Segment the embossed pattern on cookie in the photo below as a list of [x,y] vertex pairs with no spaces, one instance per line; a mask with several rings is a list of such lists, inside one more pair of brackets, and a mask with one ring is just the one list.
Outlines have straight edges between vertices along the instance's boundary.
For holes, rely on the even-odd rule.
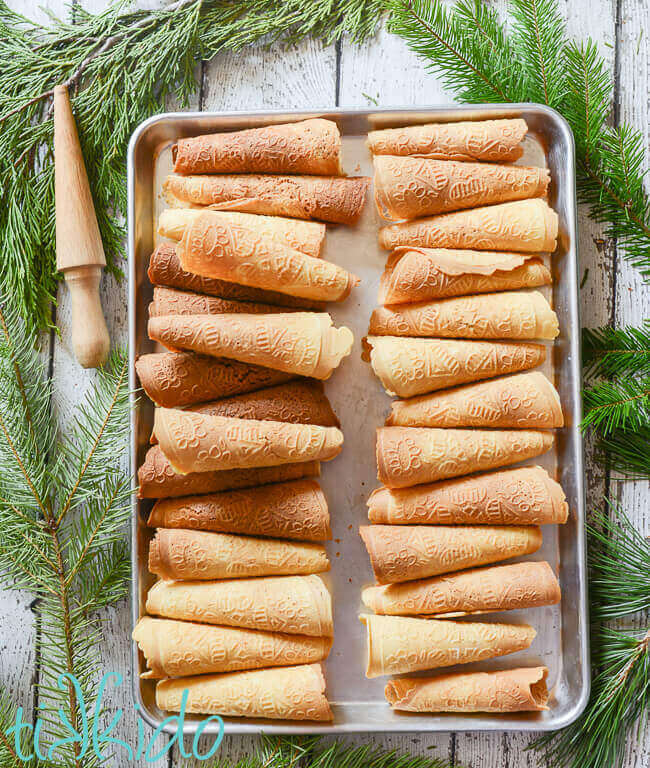
[[174,470],[158,445],[154,445],[148,450],[144,460],[138,471],[139,498],[154,498],[177,497],[243,488],[320,475],[320,465],[317,460],[266,467],[180,474]]
[[326,229],[325,224],[282,217],[227,211],[214,211],[204,208],[187,208],[169,208],[161,212],[158,222],[158,233],[163,236],[178,241],[182,239],[186,227],[198,217],[207,213],[214,222],[243,226],[258,232],[261,236],[276,238],[289,247],[314,257],[319,257],[324,243]]
[[543,199],[536,198],[465,210],[389,225],[379,229],[379,243],[382,248],[389,250],[402,246],[411,246],[435,248],[493,250],[537,253],[552,252],[557,248],[558,216]]
[[497,378],[486,382],[471,384],[409,399],[393,401],[386,425],[391,426],[421,427],[528,428],[556,428],[564,425],[559,395],[549,380],[538,371]]
[[427,579],[370,587],[363,590],[362,599],[365,605],[377,614],[394,615],[420,615],[440,618],[456,617],[471,614],[529,608],[557,604],[561,598],[560,586],[555,575],[547,562],[523,562],[514,564],[474,569]]
[[281,634],[241,628],[220,627],[189,622],[143,617],[137,623],[132,635],[144,654],[149,670],[143,674],[143,678],[161,678],[235,671],[240,670],[314,663],[327,658],[331,645],[331,638]]
[[532,553],[541,548],[542,536],[540,528],[536,526],[404,526],[372,525],[359,527],[360,533],[369,555],[377,584],[387,584],[415,580],[466,569]]
[[253,629],[312,636],[333,636],[333,626],[331,596],[321,578],[316,575],[309,575],[210,581],[157,581],[147,594],[146,609],[149,614],[182,620],[200,622],[206,624],[246,627]]
[[486,430],[395,427],[382,427],[377,430],[377,450],[378,480],[390,488],[403,488],[512,464],[543,454],[550,449],[554,441],[553,433],[531,430]]
[[525,120],[520,119],[495,120],[435,123],[372,131],[368,135],[368,144],[373,154],[402,156],[413,155],[442,160],[469,161],[479,160],[497,162],[512,162],[522,157],[523,149],[520,144],[528,130]]
[[452,673],[430,677],[393,679],[385,687],[386,698],[394,709],[413,712],[486,712],[499,713],[547,710],[548,696],[546,681],[548,670],[545,666],[484,672]]
[[341,175],[342,171],[340,158],[341,138],[337,125],[333,121],[317,118],[294,123],[273,125],[251,129],[181,138],[172,148],[175,172],[187,174],[198,173],[303,173],[323,175]]
[[332,714],[325,693],[325,682],[320,665],[316,664],[209,675],[176,678],[160,681],[156,687],[156,704],[160,709],[179,712],[184,694],[187,690],[186,711],[191,713],[214,714],[243,717],[257,717],[292,720],[332,721]]
[[381,307],[374,310],[370,318],[369,334],[376,335],[481,339],[513,339],[530,340],[534,339],[551,340],[557,337],[559,330],[558,320],[545,297],[538,291],[525,292],[507,292],[450,298],[436,301],[391,307]]
[[313,543],[301,543],[209,532],[177,529],[158,529],[150,544],[149,555],[149,570],[164,579],[201,580],[243,578],[259,576],[312,574],[329,570],[329,561],[324,547]]
[[412,157],[382,156],[374,156],[374,169],[375,199],[378,212],[383,218],[391,220],[411,219],[440,213],[483,205],[545,196],[549,182],[549,172],[546,168],[448,161]]
[[568,507],[563,489],[541,466],[528,466],[513,469],[481,474],[430,484],[401,489],[378,488],[368,498],[369,518],[372,523],[404,524],[475,524],[516,525],[565,523],[568,517]]
[[162,451],[174,469],[180,473],[197,472],[271,466],[304,461],[333,459],[340,452],[343,442],[343,433],[335,427],[233,418],[171,409],[156,409],[154,420],[154,431]]
[[369,336],[364,341],[364,356],[371,364],[374,371],[388,393],[407,398],[445,388],[532,368],[543,363],[546,357],[546,349],[543,345],[526,343],[492,342],[383,336]]
[[279,239],[266,236],[247,226],[214,220],[210,212],[204,212],[192,220],[185,228],[182,238],[177,247],[177,253],[183,270],[213,279],[218,279],[317,301],[340,301],[347,297],[352,287],[359,283],[358,278],[331,262],[305,254],[289,247]]
[[398,248],[387,260],[386,267],[381,277],[378,298],[379,303],[386,305],[410,303],[480,293],[537,287],[552,283],[551,274],[542,261],[527,254],[506,253],[490,251],[451,250],[419,248]]
[[368,657],[366,676],[372,678],[383,675],[405,673],[479,661],[513,653],[529,647],[537,634],[531,626],[500,623],[466,622],[361,614],[360,619],[367,627]]
[[152,509],[147,522],[150,527],[179,528],[275,537],[301,540],[320,541],[331,538],[328,507],[325,497],[318,483],[310,478],[284,483],[272,484],[251,489],[230,491],[219,493],[158,500]]
[[298,375],[309,376],[323,380],[328,378],[344,357],[350,353],[354,337],[348,328],[333,328],[330,315],[323,313],[295,312],[264,315],[228,314],[209,316],[168,316],[148,319],[148,336],[174,350],[183,349],[218,357],[225,357]]
[[260,175],[249,174],[245,175],[185,176],[172,174],[164,181],[163,188],[168,204],[175,207],[188,205],[209,206],[216,210],[228,210],[296,218],[306,220],[314,219],[327,222],[349,225],[355,225],[360,218],[370,180],[366,177],[343,178],[339,177]]
[[249,286],[245,286],[232,282],[204,277],[184,270],[176,253],[176,245],[171,243],[162,243],[151,253],[148,271],[149,279],[153,285],[165,286],[219,297],[224,299],[240,301],[250,301],[275,305],[278,311],[283,311],[282,307],[286,307],[311,310],[323,309],[324,303],[282,293]]

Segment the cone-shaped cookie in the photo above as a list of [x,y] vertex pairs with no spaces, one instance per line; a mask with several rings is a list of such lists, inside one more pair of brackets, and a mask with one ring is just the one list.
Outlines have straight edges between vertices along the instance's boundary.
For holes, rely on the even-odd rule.
[[417,712],[489,712],[500,713],[547,710],[548,696],[546,681],[548,669],[544,667],[533,667],[498,671],[444,674],[435,677],[401,678],[390,680],[385,689],[385,697],[394,710]]
[[[268,304],[230,300],[159,286],[154,287],[153,301],[149,304],[148,311],[150,317],[156,317],[170,315],[195,315],[233,313],[262,314],[267,313],[277,313],[279,307]],[[283,311],[292,311],[289,307]]]
[[187,622],[153,618],[147,616],[140,619],[131,636],[138,644],[144,655],[149,670],[143,674],[143,678],[160,678],[226,672],[240,670],[314,663],[327,658],[331,645],[331,638],[271,633],[248,629],[213,626]]
[[287,124],[271,125],[263,127],[237,131],[211,134],[179,139],[172,148],[175,172],[184,174],[201,173],[302,173],[324,175],[341,175],[341,139],[338,127],[333,121],[318,118]]
[[227,314],[211,316],[170,316],[150,319],[148,325],[149,337],[171,348],[187,349],[217,357],[225,357],[294,374],[326,379],[350,352],[353,341],[353,334],[347,327],[333,328],[331,317],[325,313],[297,312],[265,315]]
[[529,608],[557,604],[561,598],[560,587],[553,571],[547,562],[525,562],[506,565],[475,569],[428,579],[365,588],[362,594],[363,603],[377,614],[396,615],[421,615],[439,617],[461,616],[468,614]]
[[387,226],[379,230],[379,243],[382,248],[389,250],[402,246],[415,246],[432,248],[494,250],[537,253],[554,251],[557,244],[558,216],[543,199],[530,199],[450,213]]
[[347,297],[352,287],[358,283],[358,279],[337,265],[290,248],[281,240],[263,235],[251,228],[214,219],[212,212],[203,212],[186,226],[182,238],[177,247],[177,252],[183,270],[209,278],[222,280],[296,296],[315,301],[340,301]]
[[337,428],[269,421],[212,416],[172,409],[156,409],[154,420],[154,430],[162,450],[175,470],[182,473],[211,471],[270,466],[313,460],[327,460],[333,458],[341,451],[344,436]]
[[287,217],[307,220],[314,219],[326,222],[354,225],[361,215],[370,179],[366,177],[346,178],[309,176],[249,175],[186,176],[169,175],[163,185],[167,201],[173,207],[192,205],[209,206],[216,210],[228,210]]
[[555,428],[563,426],[563,416],[559,396],[550,381],[540,372],[530,372],[467,385],[405,400],[392,401],[392,410],[385,424],[393,426],[424,427],[448,427]]
[[380,304],[401,304],[480,293],[537,287],[552,283],[551,273],[540,259],[532,258],[530,254],[522,254],[487,251],[453,250],[418,248],[400,248],[393,252],[387,261],[385,270],[381,278],[378,299]]
[[268,467],[182,474],[175,472],[157,444],[149,449],[142,464],[138,470],[139,498],[165,498],[217,492],[228,490],[252,487],[269,483],[282,482],[307,477],[320,475],[319,461],[311,461]]
[[406,398],[453,386],[532,368],[544,362],[546,355],[546,348],[539,344],[428,339],[384,336],[375,336],[364,339],[364,357],[371,362],[374,371],[389,394]]
[[321,541],[331,538],[328,507],[325,497],[318,483],[310,478],[284,483],[272,484],[249,489],[173,499],[162,499],[157,501],[149,516],[148,525],[152,527],[192,529],[315,541]]
[[329,561],[324,547],[311,543],[300,543],[208,532],[176,529],[158,529],[150,544],[148,565],[151,572],[165,579],[184,580],[204,580],[242,578],[271,575],[286,575],[318,573],[329,570]]
[[550,478],[547,471],[537,465],[476,475],[433,484],[400,489],[379,488],[372,493],[368,501],[369,519],[374,523],[399,524],[475,524],[516,525],[565,523],[568,515],[568,507],[562,487]]
[[536,339],[552,340],[557,337],[559,330],[557,317],[542,294],[537,291],[525,292],[507,292],[446,299],[434,302],[376,308],[373,312],[370,320],[369,333],[373,335],[449,337],[453,338]]
[[528,648],[537,633],[528,625],[428,620],[415,618],[362,614],[360,618],[367,628],[368,649],[367,678],[390,674],[398,674],[461,664],[502,656]]
[[322,309],[322,303],[286,294],[238,284],[231,282],[203,277],[184,270],[176,253],[176,245],[171,243],[161,243],[151,254],[147,276],[152,284],[166,286],[197,293],[206,294],[230,300],[259,302],[278,306],[278,311],[283,311],[282,307],[306,309]]
[[390,488],[403,488],[512,464],[543,454],[553,445],[554,436],[547,432],[528,430],[491,430],[385,427],[377,429],[377,449],[378,480]]
[[395,526],[373,525],[360,527],[360,534],[368,551],[375,578],[380,585],[426,578],[449,572],[470,568],[532,553],[538,550],[543,542],[540,528],[536,526],[478,526],[474,527],[446,526]]
[[375,156],[374,161],[375,200],[379,213],[383,218],[395,220],[416,218],[450,211],[503,202],[545,196],[550,179],[549,172],[545,168],[445,161],[421,158],[386,156]]
[[142,355],[135,362],[136,371],[141,384],[148,397],[157,405],[165,407],[179,407],[229,396],[252,392],[263,388],[281,384],[292,379],[293,375],[272,369],[227,359],[218,359],[189,352],[167,352]]
[[368,144],[373,154],[402,156],[415,155],[439,160],[509,162],[519,159],[523,153],[521,142],[527,131],[527,125],[523,119],[502,119],[498,120],[472,121],[450,123],[435,123],[372,131],[368,135]]
[[315,721],[332,721],[332,715],[325,693],[325,682],[320,665],[315,664],[226,673],[218,675],[208,675],[162,680],[156,685],[156,705],[164,711],[180,711],[183,698],[187,691],[185,711],[191,713],[214,714],[236,717],[257,717],[288,720]]
[[[341,427],[324,392],[322,382],[304,379],[275,387],[271,387],[242,395],[222,399],[191,407],[187,410],[205,415],[212,415],[259,420],[277,421],[300,424],[310,424]],[[151,442],[156,444],[157,438],[152,433]]]
[[203,214],[208,214],[214,221],[243,226],[260,234],[260,236],[276,238],[291,248],[314,257],[320,256],[326,232],[326,228],[324,224],[275,216],[265,216],[238,212],[214,211],[197,208],[171,208],[163,211],[160,215],[158,223],[159,234],[177,241],[181,240],[187,225]]
[[157,581],[148,593],[145,606],[148,613],[176,619],[216,625],[243,627],[260,630],[314,636],[333,636],[333,625],[331,596],[321,578],[315,575],[309,575],[213,581]]
[[322,382],[313,380],[303,379],[241,395],[226,398],[190,408],[190,410],[203,414],[242,418],[339,427],[340,423],[333,411],[330,403],[324,392]]

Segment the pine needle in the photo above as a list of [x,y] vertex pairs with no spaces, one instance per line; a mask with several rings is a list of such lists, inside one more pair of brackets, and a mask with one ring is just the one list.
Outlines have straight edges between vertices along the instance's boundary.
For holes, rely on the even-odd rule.
[[650,376],[650,320],[646,320],[640,328],[629,326],[618,329],[608,326],[596,329],[584,329],[582,341],[583,363],[585,374],[607,378],[623,376]]
[[650,376],[639,379],[632,377],[622,377],[612,381],[603,381],[585,390],[583,397],[585,413],[581,426],[583,430],[591,427],[599,430],[605,438],[618,429],[634,431],[650,423]]

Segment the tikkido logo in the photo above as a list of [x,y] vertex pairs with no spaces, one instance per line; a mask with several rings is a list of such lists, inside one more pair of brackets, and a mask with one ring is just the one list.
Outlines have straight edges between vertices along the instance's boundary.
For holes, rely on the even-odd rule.
[[[35,724],[23,721],[23,707],[17,709],[14,725],[5,731],[6,736],[13,741],[13,748],[18,759],[23,762],[35,759],[52,761],[63,748],[74,748],[77,760],[93,753],[101,762],[115,757],[115,748],[123,749],[131,761],[144,759],[148,764],[159,760],[177,743],[181,758],[194,758],[201,761],[212,758],[220,746],[224,735],[224,723],[220,716],[211,716],[199,722],[194,735],[190,753],[186,750],[182,738],[188,691],[183,692],[179,713],[168,717],[159,724],[148,739],[145,733],[142,717],[138,718],[137,744],[133,746],[111,734],[123,717],[124,711],[118,708],[107,726],[102,731],[99,720],[106,711],[102,703],[107,686],[111,682],[116,689],[124,681],[120,673],[106,673],[99,684],[96,704],[91,716],[87,713],[82,689],[76,677],[67,673],[59,675],[57,682],[59,690],[67,694],[73,688],[78,705],[75,727],[70,721],[68,714],[61,708],[57,713],[59,720],[68,735],[47,745],[41,745],[41,732],[44,727],[46,731],[52,725],[37,717]],[[203,735],[206,727],[211,722],[218,722],[219,730],[207,753],[199,754],[199,741]],[[152,753],[157,741],[171,725],[175,727],[175,732],[156,753]],[[136,703],[135,710],[140,713],[140,708]]]

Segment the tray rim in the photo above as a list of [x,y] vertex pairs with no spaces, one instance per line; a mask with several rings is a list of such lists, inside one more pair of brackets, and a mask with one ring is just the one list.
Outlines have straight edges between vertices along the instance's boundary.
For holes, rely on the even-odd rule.
[[[135,438],[138,382],[135,371],[136,267],[135,217],[136,213],[135,184],[137,171],[134,160],[139,143],[148,130],[160,122],[193,120],[279,118],[285,121],[312,117],[345,116],[395,115],[396,119],[415,114],[435,114],[437,118],[457,116],[458,120],[479,119],[481,113],[490,113],[488,119],[542,114],[557,126],[566,144],[568,177],[566,221],[574,260],[578,265],[577,202],[575,180],[575,143],[571,127],[561,114],[549,106],[535,103],[487,103],[480,104],[419,106],[415,105],[362,108],[328,107],[298,110],[282,109],[165,112],[150,117],[140,123],[131,135],[127,151],[127,216],[129,359],[131,510],[131,612],[133,628],[139,619],[139,587],[137,537],[138,506],[137,489],[137,446]],[[449,715],[441,724],[432,722],[426,729],[407,716],[386,728],[384,723],[368,721],[364,723],[306,723],[284,721],[224,720],[224,735],[291,735],[373,733],[381,732],[446,733],[457,731],[517,732],[549,732],[567,727],[583,713],[590,695],[591,683],[586,555],[586,509],[584,465],[584,443],[578,425],[582,418],[581,333],[572,333],[568,338],[572,359],[573,400],[576,405],[574,431],[577,438],[575,465],[577,534],[575,541],[577,567],[581,576],[576,602],[579,623],[583,628],[579,641],[582,670],[580,694],[572,707],[563,716],[545,721],[520,720],[493,725],[486,716],[465,714]],[[164,721],[148,711],[142,699],[138,666],[138,645],[132,640],[131,659],[131,688],[134,704],[139,715],[149,726],[172,736],[179,730],[175,724],[161,725]],[[578,284],[571,294],[570,311],[581,329]],[[184,723],[183,734],[195,734],[200,721]],[[219,726],[204,729],[206,736],[219,734]]]

